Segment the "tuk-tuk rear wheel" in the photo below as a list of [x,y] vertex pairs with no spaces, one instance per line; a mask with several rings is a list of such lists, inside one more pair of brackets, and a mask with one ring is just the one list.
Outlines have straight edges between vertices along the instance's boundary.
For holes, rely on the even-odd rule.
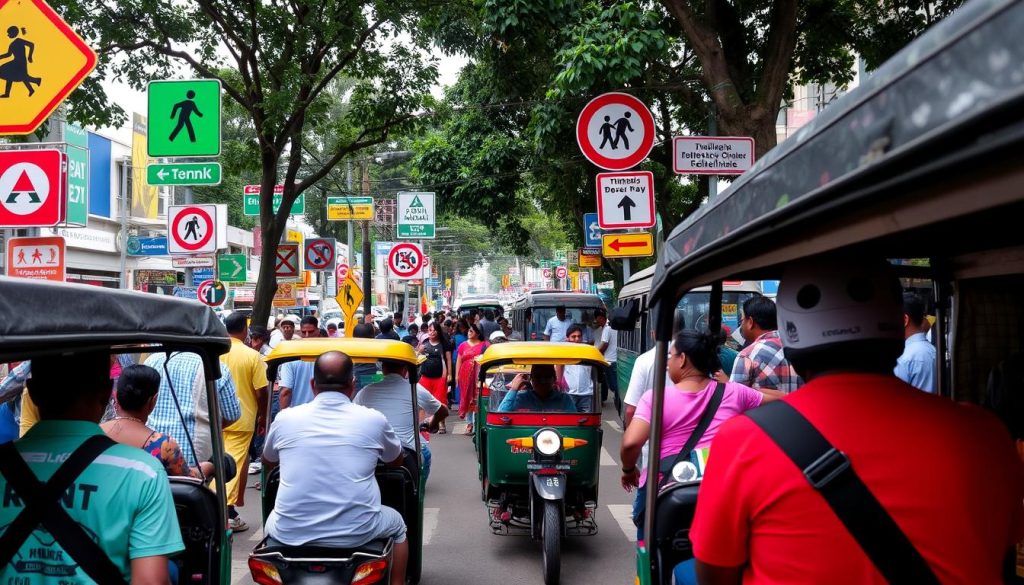
[[545,499],[542,526],[542,536],[543,556],[542,560],[545,585],[558,585],[560,578],[560,548],[562,533],[562,524],[564,520],[561,510],[560,502]]

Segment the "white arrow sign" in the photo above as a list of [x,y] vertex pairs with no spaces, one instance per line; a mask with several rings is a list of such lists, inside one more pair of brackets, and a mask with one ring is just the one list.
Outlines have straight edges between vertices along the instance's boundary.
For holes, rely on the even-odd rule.
[[235,259],[231,257],[231,263],[234,265],[235,269],[232,273],[233,278],[238,276],[240,272],[244,271],[244,267]]

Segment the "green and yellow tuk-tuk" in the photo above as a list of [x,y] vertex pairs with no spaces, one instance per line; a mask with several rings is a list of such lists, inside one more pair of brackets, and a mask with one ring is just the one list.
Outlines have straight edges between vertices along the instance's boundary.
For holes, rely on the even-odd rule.
[[556,307],[565,306],[568,319],[584,328],[585,339],[587,339],[593,326],[595,309],[606,307],[599,295],[559,290],[534,290],[526,293],[514,302],[509,316],[514,332],[519,333],[524,341],[542,341],[546,323],[556,315]]
[[[268,380],[276,380],[278,368],[284,363],[297,360],[311,362],[324,353],[338,350],[349,356],[356,365],[374,364],[376,378],[380,379],[379,361],[391,361],[402,362],[408,366],[413,417],[419,412],[416,387],[418,382],[417,369],[423,358],[417,355],[411,345],[400,341],[354,338],[317,338],[313,339],[298,339],[280,342],[265,359],[268,364]],[[407,569],[407,581],[414,584],[419,582],[422,569],[424,490],[423,465],[419,431],[414,436],[416,452],[411,454],[407,450],[405,463],[400,467],[378,464],[375,474],[381,495],[381,503],[398,511],[405,520],[409,545],[409,559]],[[265,467],[262,473],[262,511],[264,523],[273,509],[280,482],[280,468],[276,466],[268,472]],[[273,413],[274,393],[268,393],[267,413]],[[370,374],[363,374],[364,385],[372,381]],[[413,421],[413,428],[419,428],[419,421]],[[317,473],[316,469],[310,469],[309,473]]]
[[[1018,290],[1024,280],[1024,240],[1019,225],[1024,208],[1024,85],[1019,74],[1003,71],[992,63],[1021,63],[1024,46],[1017,40],[1024,17],[1024,3],[1007,0],[973,0],[934,26],[790,138],[763,157],[725,192],[676,227],[666,241],[651,288],[657,354],[649,447],[651,453],[661,453],[666,359],[673,328],[671,308],[692,289],[711,285],[711,307],[721,306],[723,279],[780,279],[791,262],[836,253],[890,262],[906,288],[930,280],[935,312],[931,333],[936,352],[934,375],[937,394],[958,401],[989,405],[1022,445],[1020,405],[993,388],[993,374],[1005,366],[1019,368],[1024,328]],[[692,483],[682,482],[666,489],[646,492],[645,539],[637,542],[637,585],[670,584],[677,564],[694,557],[688,529],[700,496]],[[1016,570],[1005,582],[1024,577],[1024,544],[1018,544]],[[718,330],[725,316],[712,311],[709,328]],[[645,470],[648,485],[657,485],[657,465]],[[712,442],[708,464],[715,468],[715,446]]]
[[[90,352],[107,352],[112,355],[147,353],[184,352],[197,354],[202,360],[209,414],[213,475],[217,485],[224,485],[231,472],[226,470],[221,420],[214,381],[221,376],[219,356],[230,350],[230,340],[223,325],[210,308],[193,301],[167,296],[66,283],[0,277],[0,362],[22,361],[40,357]],[[171,559],[185,580],[207,583],[231,582],[231,531],[227,528],[227,507],[223,491],[215,492],[198,478],[170,476],[169,481],[185,551]],[[74,372],[69,372],[68,392],[75,391]],[[171,389],[176,392],[192,392],[191,388],[177,389]]]
[[477,391],[478,417],[476,432],[482,489],[490,527],[495,534],[527,534],[543,543],[544,582],[549,585],[559,580],[561,539],[568,535],[593,535],[598,531],[595,519],[598,495],[599,465],[602,441],[600,403],[592,399],[590,412],[579,412],[570,398],[555,390],[542,401],[534,393],[557,384],[555,368],[589,367],[590,371],[580,370],[579,375],[589,375],[592,387],[597,390],[597,368],[607,364],[593,345],[580,343],[510,342],[490,346],[477,360],[479,370]]

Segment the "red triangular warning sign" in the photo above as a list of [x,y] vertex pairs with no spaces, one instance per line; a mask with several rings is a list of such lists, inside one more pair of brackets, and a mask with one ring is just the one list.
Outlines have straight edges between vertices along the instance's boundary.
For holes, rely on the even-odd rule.
[[33,192],[37,190],[29,178],[26,172],[22,171],[21,175],[11,190],[13,192]]

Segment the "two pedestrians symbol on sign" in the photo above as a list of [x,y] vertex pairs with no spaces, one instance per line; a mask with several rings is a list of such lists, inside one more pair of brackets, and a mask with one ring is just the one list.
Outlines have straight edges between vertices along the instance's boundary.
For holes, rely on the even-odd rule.
[[[626,132],[635,132],[629,121],[631,114],[630,112],[625,112],[622,117],[612,123],[610,116],[604,116],[604,122],[600,128],[600,132],[603,138],[598,148],[603,150],[606,144],[610,144],[612,150],[617,150],[621,141],[627,151],[630,147],[629,142]],[[615,134],[613,138],[612,134],[613,130]]]

